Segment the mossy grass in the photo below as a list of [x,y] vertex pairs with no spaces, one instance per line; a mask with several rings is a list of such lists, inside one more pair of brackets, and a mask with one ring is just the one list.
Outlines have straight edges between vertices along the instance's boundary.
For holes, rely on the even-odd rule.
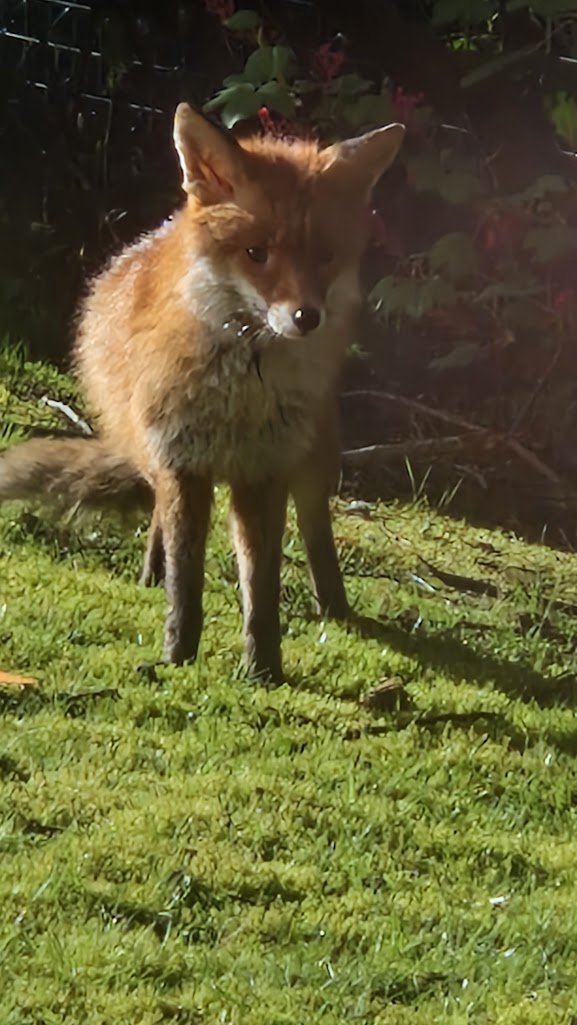
[[[0,669],[36,677],[34,687],[0,686],[0,1021],[2,1025],[156,1023],[244,1025],[489,1023],[567,1023],[575,1019],[577,804],[576,654],[577,558],[450,519],[424,503],[357,506],[335,501],[335,531],[358,621],[346,627],[315,618],[302,547],[291,519],[286,537],[283,582],[285,684],[274,689],[240,674],[240,617],[234,565],[226,530],[226,493],[219,490],[207,565],[205,630],[199,660],[193,666],[137,671],[140,663],[154,663],[160,651],[164,595],[135,585],[146,523],[124,527],[110,518],[64,521],[37,509],[7,505],[0,511]],[[76,401],[70,380],[7,349],[0,354],[0,397],[5,443],[15,441],[31,425],[66,427],[56,413],[38,403],[42,395]],[[397,706],[373,710],[361,699],[394,677],[402,688]]]

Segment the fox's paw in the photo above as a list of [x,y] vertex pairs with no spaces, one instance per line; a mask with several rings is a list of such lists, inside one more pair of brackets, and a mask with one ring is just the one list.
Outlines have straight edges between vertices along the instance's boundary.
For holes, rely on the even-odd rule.
[[322,601],[317,600],[317,611],[319,615],[338,621],[346,621],[354,618],[354,613],[346,598],[343,591],[343,593],[333,596]]
[[246,642],[242,662],[242,669],[244,674],[253,680],[278,684],[283,683],[284,678],[280,648],[270,646],[265,649],[255,644],[253,638],[248,638]]

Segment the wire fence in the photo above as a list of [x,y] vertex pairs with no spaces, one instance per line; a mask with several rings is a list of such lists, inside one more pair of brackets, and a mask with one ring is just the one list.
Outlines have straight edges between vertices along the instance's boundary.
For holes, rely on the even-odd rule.
[[230,66],[230,54],[223,53],[223,35],[217,20],[209,16],[202,1],[185,4],[167,0],[162,4],[92,3],[62,0],[0,0],[0,337],[25,337],[34,352],[51,356],[66,351],[69,320],[85,278],[111,252],[138,233],[159,223],[172,210],[180,195],[178,167],[170,143],[172,110],[182,97],[201,104]]

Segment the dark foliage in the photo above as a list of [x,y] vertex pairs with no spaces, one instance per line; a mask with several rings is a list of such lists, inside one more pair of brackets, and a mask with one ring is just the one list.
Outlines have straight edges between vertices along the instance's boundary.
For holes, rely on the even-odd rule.
[[[86,277],[125,242],[160,222],[180,200],[179,175],[170,140],[172,111],[182,97],[202,106],[236,131],[317,132],[325,139],[350,134],[394,118],[409,124],[403,159],[377,190],[372,246],[364,268],[373,316],[361,338],[365,356],[350,366],[349,387],[402,391],[530,446],[542,463],[526,490],[546,488],[546,518],[557,517],[576,470],[573,439],[577,431],[577,363],[574,340],[577,317],[577,71],[577,17],[566,0],[536,0],[532,3],[449,0],[398,2],[391,0],[191,0],[129,3],[50,0],[4,0],[0,5],[0,335],[25,340],[34,355],[63,359],[68,351],[71,317]],[[362,401],[358,410],[345,400],[347,444],[361,444],[432,432],[432,423],[419,415],[391,418],[391,405]],[[510,485],[516,478],[509,455],[499,462],[492,444],[492,471]]]

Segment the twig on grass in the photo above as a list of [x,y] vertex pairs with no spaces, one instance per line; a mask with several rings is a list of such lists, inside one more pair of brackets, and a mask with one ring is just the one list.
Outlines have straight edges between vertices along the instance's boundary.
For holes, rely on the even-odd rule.
[[42,397],[41,402],[50,408],[60,413],[70,422],[80,430],[84,434],[88,436],[93,436],[93,431],[89,424],[84,420],[70,406],[58,400],[51,399],[46,395]]

